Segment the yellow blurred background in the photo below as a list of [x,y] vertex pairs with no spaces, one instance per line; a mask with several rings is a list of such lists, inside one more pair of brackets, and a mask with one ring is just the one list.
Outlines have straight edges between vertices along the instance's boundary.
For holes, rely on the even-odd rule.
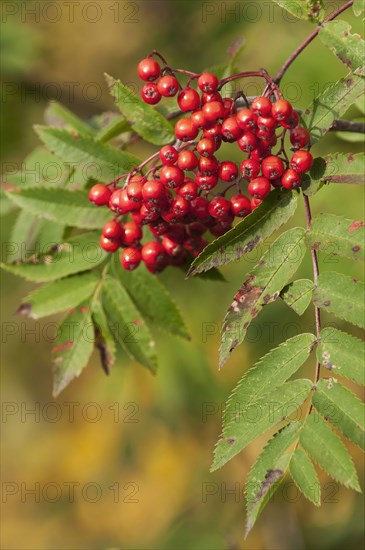
[[[193,335],[191,344],[162,333],[156,333],[160,364],[157,378],[121,355],[109,378],[103,375],[96,353],[84,373],[56,400],[51,399],[50,335],[55,318],[33,321],[13,315],[23,297],[33,286],[7,274],[2,274],[2,425],[3,435],[2,480],[2,549],[144,549],[149,550],[324,549],[362,548],[363,520],[363,498],[320,474],[324,503],[319,510],[298,495],[290,482],[284,483],[245,542],[244,539],[244,483],[249,469],[266,440],[262,437],[216,474],[209,473],[214,444],[220,432],[222,407],[232,388],[248,367],[269,349],[299,331],[313,330],[313,313],[310,308],[301,320],[281,302],[266,307],[223,371],[218,374],[219,325],[235,291],[256,259],[255,254],[223,269],[228,284],[188,280],[169,269],[162,277],[182,310]],[[38,143],[31,125],[43,122],[43,112],[49,99],[56,99],[85,119],[114,107],[104,81],[104,72],[138,87],[135,68],[139,60],[154,48],[166,56],[172,66],[198,71],[225,61],[228,47],[240,36],[247,43],[240,60],[242,71],[264,67],[272,74],[310,31],[310,25],[287,16],[274,2],[166,1],[27,1],[2,1],[1,57],[2,119],[1,130],[2,172],[22,160]],[[347,73],[345,68],[318,40],[309,47],[283,79],[283,91],[298,109],[306,106],[318,91]],[[363,191],[358,186],[324,188],[313,199],[313,212],[328,211],[356,219],[363,218]],[[339,151],[361,151],[361,147],[329,134],[315,149],[316,155]],[[321,268],[341,271],[363,279],[362,267],[337,258],[321,257]],[[2,241],[6,244],[14,219],[14,212],[2,218]],[[324,324],[332,323],[360,337],[359,331],[334,318],[324,317]],[[361,478],[363,474],[363,459],[358,449],[350,445]],[[301,206],[289,226],[305,224]],[[343,16],[360,33],[362,24],[349,13]],[[305,261],[297,278],[310,276],[310,261]],[[140,144],[138,153],[142,158],[151,148]],[[312,362],[302,371],[312,377]],[[360,116],[355,106],[347,116]],[[327,2],[333,8],[342,2]]]

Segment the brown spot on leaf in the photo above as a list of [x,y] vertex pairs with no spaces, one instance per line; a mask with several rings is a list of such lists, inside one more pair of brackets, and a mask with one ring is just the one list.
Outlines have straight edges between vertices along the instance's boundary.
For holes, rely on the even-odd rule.
[[101,365],[106,375],[109,375],[110,371],[110,368],[112,364],[112,357],[110,353],[107,345],[98,327],[95,325],[95,347],[99,350]]
[[365,223],[363,221],[360,220],[352,222],[348,229],[348,232],[351,233],[352,233],[363,227],[365,227]]
[[142,323],[141,319],[137,319],[133,321],[133,324],[137,325],[135,326],[140,326]]
[[56,354],[67,350],[71,348],[73,348],[72,347],[74,343],[72,341],[68,341],[63,344],[57,345],[59,346],[54,346],[51,351],[52,354]]
[[279,469],[274,470],[268,470],[265,475],[265,477],[261,484],[259,489],[255,497],[254,504],[258,502],[265,496],[268,491],[282,476],[284,472]]
[[327,300],[323,302],[323,306],[325,307],[329,307],[331,305],[331,301],[329,300]]
[[350,163],[354,161],[354,156],[353,154],[349,154],[347,158],[347,161]]
[[231,438],[227,439],[227,444],[229,445],[233,445],[235,443],[236,439],[234,438]]
[[80,311],[80,313],[84,314],[88,313],[88,307],[86,306],[82,306],[79,311]]
[[352,247],[352,251],[355,253],[359,252],[360,250],[360,246],[356,245],[357,246]]
[[32,304],[28,303],[22,303],[16,311],[16,314],[25,316],[29,316],[32,309]]

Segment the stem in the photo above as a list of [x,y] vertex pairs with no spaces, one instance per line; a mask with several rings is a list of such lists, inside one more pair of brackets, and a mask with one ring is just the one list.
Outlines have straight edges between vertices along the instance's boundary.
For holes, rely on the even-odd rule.
[[217,91],[220,91],[224,85],[234,80],[242,78],[251,77],[260,77],[264,78],[269,85],[274,88],[275,97],[277,98],[281,97],[281,93],[276,83],[268,74],[263,68],[259,71],[252,71],[244,72],[236,74],[221,80],[217,89]]
[[[316,250],[312,246],[311,250],[311,254],[313,271],[313,276],[314,286],[317,287],[318,283],[319,272],[318,259]],[[312,218],[310,204],[308,196],[303,194],[304,203],[306,220],[306,226],[307,230],[310,230],[312,221]],[[321,325],[320,312],[319,308],[315,306],[315,314],[316,336],[318,342],[320,337]],[[315,376],[313,382],[315,386],[318,382],[320,377],[320,364],[318,359],[316,363]],[[313,406],[312,403],[309,409],[308,416],[312,410]]]
[[336,18],[340,14],[347,9],[352,5],[354,0],[351,0],[336,10],[331,14],[319,25],[316,28],[306,39],[293,53],[285,62],[279,71],[274,79],[275,84],[279,84],[282,78],[287,70],[293,62],[300,54],[316,37],[318,35],[324,24]]

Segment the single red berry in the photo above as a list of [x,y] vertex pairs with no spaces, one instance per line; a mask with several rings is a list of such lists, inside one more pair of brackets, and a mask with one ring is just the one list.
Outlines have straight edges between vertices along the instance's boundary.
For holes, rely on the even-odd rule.
[[152,234],[156,236],[160,236],[167,232],[170,226],[167,222],[161,219],[154,222],[148,226]]
[[290,167],[295,170],[299,173],[303,173],[309,171],[313,164],[313,159],[312,154],[305,150],[299,150],[294,153],[290,161]]
[[175,164],[178,158],[178,153],[174,146],[168,145],[166,145],[160,149],[159,156],[161,161],[164,165],[171,166]]
[[243,134],[241,138],[237,141],[239,148],[243,151],[249,153],[253,150],[258,146],[258,140],[254,133],[247,131],[247,132]]
[[169,226],[169,227],[166,233],[166,236],[176,242],[181,243],[187,238],[187,232],[185,227],[183,223],[176,223],[174,224]]
[[161,77],[157,84],[157,89],[161,96],[168,97],[172,97],[176,95],[178,91],[179,87],[179,84],[177,80],[174,76],[170,75],[166,75],[162,77]]
[[203,105],[202,110],[206,118],[206,119],[209,123],[213,123],[217,121],[219,119],[223,118],[224,114],[224,107],[222,102],[216,101],[210,101],[212,102],[208,102]]
[[206,230],[206,228],[203,223],[197,222],[193,222],[188,225],[188,232],[191,237],[195,237],[200,236],[204,234]]
[[123,268],[127,270],[132,271],[136,269],[139,265],[141,261],[142,257],[141,256],[141,252],[137,248],[129,247],[124,249],[120,257],[120,262]]
[[115,240],[111,239],[108,238],[101,234],[99,242],[101,247],[104,251],[113,253],[114,252],[119,248],[119,240]]
[[213,156],[202,156],[199,160],[199,170],[202,174],[207,175],[216,174],[218,171],[219,167],[219,163],[217,159]]
[[160,66],[157,61],[151,58],[146,58],[139,62],[137,69],[137,72],[140,78],[145,81],[154,81],[159,77],[160,73]]
[[144,85],[141,91],[141,96],[144,102],[145,102],[152,105],[157,104],[161,99],[161,95],[158,90],[157,85],[153,83],[149,83]]
[[280,99],[273,104],[271,112],[272,116],[275,120],[280,122],[285,121],[289,121],[287,120],[291,117],[293,110],[291,105],[287,100],[281,99]]
[[281,126],[285,128],[290,130],[298,126],[299,124],[299,116],[297,112],[293,110],[292,113],[288,119],[280,122]]
[[124,233],[123,226],[114,220],[113,220],[106,223],[103,228],[102,231],[103,236],[107,238],[108,239],[120,240],[123,236]]
[[263,159],[271,154],[271,148],[269,147],[263,147],[261,143],[262,142],[259,142],[257,147],[250,152],[250,159],[257,161],[261,163]]
[[196,148],[198,153],[202,156],[205,157],[213,155],[216,149],[216,145],[214,140],[211,138],[202,138],[198,143]]
[[127,222],[124,226],[124,230],[123,245],[125,245],[129,246],[134,244],[142,239],[142,230],[140,226],[134,222],[132,220],[131,222]]
[[199,77],[197,82],[200,89],[201,90],[206,93],[210,93],[215,92],[218,86],[218,79],[214,74],[207,72],[203,72]]
[[164,237],[162,240],[162,245],[165,251],[169,256],[173,256],[173,257],[177,256],[181,253],[182,249],[182,245],[181,244],[174,241],[168,237]]
[[[140,223],[143,224],[148,224],[153,222],[159,219],[160,215],[158,209],[149,209],[147,204],[143,204],[139,211],[141,219]],[[136,217],[135,219],[132,215],[132,219],[135,221]]]
[[266,97],[260,96],[255,98],[252,102],[251,106],[251,110],[256,114],[263,117],[271,115],[272,108],[272,104],[271,101]]
[[137,210],[139,211],[132,211],[131,213],[131,217],[134,222],[139,225],[144,225],[142,224],[146,223],[144,218],[140,211],[141,209]]
[[225,98],[223,99],[224,111],[224,118],[228,117],[228,116],[236,113],[236,107],[234,102],[232,98]]
[[139,209],[141,203],[130,200],[126,190],[117,190],[112,193],[110,198],[109,205],[110,210],[117,213],[121,214],[125,214],[131,211]]
[[184,183],[178,190],[178,195],[183,196],[186,200],[190,201],[196,197],[197,195],[198,190],[197,185],[194,181],[189,181]]
[[176,138],[182,141],[187,141],[194,140],[197,136],[199,131],[197,127],[193,123],[191,119],[183,118],[176,122],[175,129],[175,134]]
[[126,189],[127,190],[127,194],[130,200],[137,202],[143,201],[142,200],[142,188],[146,180],[143,176],[138,176],[138,175],[132,177]]
[[285,171],[285,167],[283,161],[279,157],[275,156],[268,156],[263,160],[261,165],[262,171],[263,176],[269,180],[274,180],[280,178]]
[[301,183],[301,174],[296,171],[292,169],[287,169],[284,173],[281,179],[282,186],[287,189],[294,189],[300,187]]
[[207,175],[199,173],[197,173],[195,180],[198,187],[203,190],[208,191],[212,189],[217,185],[218,181],[218,175],[216,174]]
[[277,126],[277,123],[275,119],[269,116],[263,117],[265,116],[258,116],[257,121],[257,127],[263,137],[268,137],[272,135],[275,131]]
[[256,136],[259,138],[260,142],[260,147],[263,148],[269,149],[275,146],[277,142],[277,138],[275,134],[268,136],[267,136],[265,131],[264,133],[265,135],[263,136],[260,131],[257,131]]
[[198,165],[198,159],[195,154],[191,151],[190,150],[186,150],[179,153],[177,163],[178,167],[183,171],[191,171],[195,169]]
[[243,178],[248,179],[253,179],[257,177],[260,172],[261,167],[260,162],[251,158],[245,160],[241,162],[240,167],[240,172]]
[[175,216],[180,218],[181,217],[185,216],[189,211],[190,205],[187,199],[180,195],[178,195],[173,198],[171,205],[171,210],[175,215]]
[[203,197],[198,197],[194,198],[190,203],[190,210],[193,215],[200,220],[204,221],[210,218],[209,209],[209,201]]
[[191,120],[194,125],[195,126],[199,129],[205,128],[209,123],[203,111],[201,110],[195,110],[191,115]]
[[308,145],[310,141],[310,134],[307,129],[298,126],[298,127],[292,129],[290,133],[290,139],[291,143],[295,148],[299,149],[304,147]]
[[225,182],[230,182],[235,180],[238,176],[238,169],[237,165],[233,162],[229,161],[224,161],[220,164],[218,174],[220,179]]
[[193,111],[198,109],[201,100],[199,95],[197,91],[192,88],[185,88],[179,93],[178,100],[178,104],[180,108],[183,112]]
[[232,196],[230,200],[231,204],[231,209],[234,215],[235,216],[240,217],[244,217],[248,215],[251,211],[251,201],[245,196],[241,194],[237,194],[237,195]]
[[143,185],[142,192],[143,201],[146,203],[148,202],[152,203],[156,203],[162,199],[165,195],[165,187],[162,181],[156,180],[149,180]]
[[210,231],[213,236],[218,237],[223,235],[232,228],[232,225],[230,221],[220,221],[212,226],[211,228],[210,226]]
[[251,209],[252,211],[258,207],[262,202],[262,199],[255,197],[254,196],[251,200]]
[[240,138],[242,134],[242,129],[238,126],[237,120],[235,116],[230,116],[224,120],[222,124],[221,132],[223,141],[233,142]]
[[184,241],[184,248],[194,256],[192,257],[197,257],[205,247],[205,246],[209,243],[200,237],[196,237],[194,238],[189,238]]
[[160,179],[163,185],[171,189],[179,187],[184,183],[184,173],[181,169],[176,166],[164,166],[160,171]]
[[240,128],[244,131],[253,131],[257,126],[257,115],[247,108],[243,108],[243,109],[237,112],[236,117],[237,123]]
[[211,138],[215,141],[216,145],[216,149],[217,148],[217,144],[220,144],[221,139],[222,135],[221,132],[222,128],[221,124],[217,123],[218,124],[211,125],[203,130],[203,137],[206,138]]
[[223,197],[214,197],[209,204],[209,214],[214,218],[220,220],[225,220],[231,213],[231,202]]
[[156,264],[161,262],[164,258],[165,254],[165,250],[161,243],[156,241],[150,241],[145,244],[142,248],[141,253],[143,261],[147,264]]
[[112,193],[109,188],[102,184],[95,184],[89,191],[88,197],[90,202],[91,202],[98,206],[104,206],[109,204],[110,196],[111,198]]
[[248,193],[253,197],[262,199],[270,192],[270,188],[271,188],[269,180],[266,178],[261,176],[254,179],[249,182],[248,187]]
[[223,103],[223,100],[221,94],[218,92],[215,92],[211,93],[203,93],[201,98],[202,102],[202,106],[203,105],[206,103],[216,101]]

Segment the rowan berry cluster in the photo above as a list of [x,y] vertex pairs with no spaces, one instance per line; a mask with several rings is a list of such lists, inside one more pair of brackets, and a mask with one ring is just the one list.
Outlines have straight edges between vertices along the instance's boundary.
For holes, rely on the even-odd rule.
[[[100,240],[101,248],[112,253],[122,248],[120,263],[126,270],[133,270],[143,261],[150,272],[160,272],[168,265],[183,266],[189,257],[196,257],[208,243],[203,236],[208,231],[215,237],[223,235],[231,228],[235,217],[243,218],[251,213],[267,196],[272,188],[281,187],[288,189],[299,188],[303,173],[311,169],[313,159],[308,150],[310,139],[308,131],[299,125],[299,116],[288,101],[282,98],[281,92],[265,71],[243,73],[221,80],[208,71],[198,74],[179,69],[172,69],[165,63],[163,69],[151,55],[138,64],[138,75],[145,83],[141,92],[142,99],[149,104],[157,104],[162,97],[171,98],[177,96],[178,114],[187,113],[175,123],[176,144],[162,147],[159,152],[127,174],[119,177],[108,185],[96,184],[90,189],[89,200],[99,206],[108,206],[115,218],[104,226]],[[247,76],[262,76],[266,81],[266,87],[262,95],[249,101],[241,91],[233,97],[223,97],[222,88],[231,80]],[[219,160],[216,154],[224,142],[235,143],[245,156],[239,165],[229,160]],[[144,225],[148,225],[154,240],[142,243]],[[187,84],[182,88],[176,76],[179,72],[189,76]],[[293,153],[290,160],[284,147],[287,132]],[[242,185],[247,185],[247,195],[243,194]],[[150,163],[152,167],[144,172],[145,166]],[[124,180],[122,188],[117,185]],[[130,214],[130,221],[124,220]],[[197,89],[192,86],[196,81]]]

